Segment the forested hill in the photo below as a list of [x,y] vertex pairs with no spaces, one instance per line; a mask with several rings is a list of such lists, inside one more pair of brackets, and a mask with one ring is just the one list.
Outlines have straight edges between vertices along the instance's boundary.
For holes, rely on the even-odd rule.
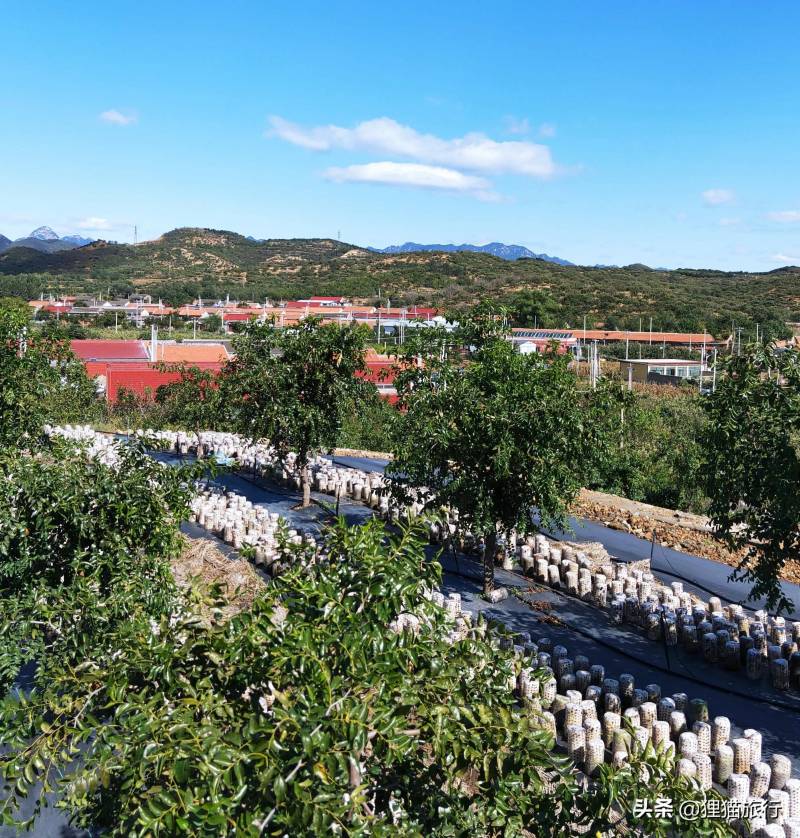
[[646,328],[652,315],[654,329],[709,330],[718,334],[729,333],[732,321],[747,328],[758,322],[774,332],[787,320],[800,320],[800,268],[792,267],[764,273],[726,272],[710,270],[654,270],[640,264],[620,268],[559,265],[537,259],[505,260],[479,252],[383,254],[329,239],[254,240],[231,232],[185,227],[135,247],[98,242],[72,250],[50,254],[17,247],[0,254],[0,293],[34,297],[43,292],[79,293],[144,291],[176,304],[198,296],[264,300],[296,299],[315,294],[340,295],[367,302],[390,299],[392,304],[432,304],[455,311],[484,297],[511,304],[520,312],[523,321],[555,326],[582,325],[584,314],[589,322],[622,328],[638,328],[640,316]]

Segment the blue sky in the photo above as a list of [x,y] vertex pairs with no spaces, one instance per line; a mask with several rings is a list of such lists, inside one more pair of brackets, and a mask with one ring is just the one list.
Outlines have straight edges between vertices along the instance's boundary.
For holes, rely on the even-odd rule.
[[2,100],[0,107],[0,232],[16,238],[45,223],[61,234],[79,232],[115,239],[152,238],[175,226],[209,226],[265,237],[337,236],[356,244],[379,246],[403,242],[515,242],[578,262],[768,270],[800,261],[800,50],[800,4],[793,1],[579,2],[305,2],[37,3],[12,2],[3,3]]

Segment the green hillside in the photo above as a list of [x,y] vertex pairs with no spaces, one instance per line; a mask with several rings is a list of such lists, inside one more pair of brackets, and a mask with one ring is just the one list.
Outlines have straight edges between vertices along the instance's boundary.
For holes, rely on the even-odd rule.
[[520,312],[520,321],[555,326],[579,325],[584,322],[622,328],[638,328],[641,317],[646,328],[652,315],[655,329],[707,329],[718,334],[730,333],[731,322],[752,329],[757,322],[776,335],[786,320],[800,320],[800,268],[786,268],[766,273],[751,273],[685,269],[670,271],[653,270],[639,264],[617,269],[562,266],[534,259],[507,261],[481,253],[435,253],[380,254],[330,239],[287,239],[258,242],[227,231],[181,228],[138,246],[99,243],[51,255],[17,247],[0,255],[0,294],[38,295],[42,292],[124,294],[142,290],[175,304],[197,297],[213,298],[228,294],[237,299],[289,299],[316,294],[341,294],[359,301],[375,302],[379,294],[393,303],[432,304],[455,311],[485,297],[511,304]]

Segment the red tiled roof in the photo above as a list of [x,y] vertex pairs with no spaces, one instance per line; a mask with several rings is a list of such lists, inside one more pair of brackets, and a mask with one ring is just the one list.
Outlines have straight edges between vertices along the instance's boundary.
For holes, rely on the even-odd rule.
[[258,318],[263,313],[263,309],[258,311],[247,311],[225,312],[224,316],[224,320],[226,323],[231,322],[246,322],[252,319]]
[[119,360],[124,361],[148,360],[148,354],[143,342],[136,340],[71,340],[71,348],[74,354],[83,361]]

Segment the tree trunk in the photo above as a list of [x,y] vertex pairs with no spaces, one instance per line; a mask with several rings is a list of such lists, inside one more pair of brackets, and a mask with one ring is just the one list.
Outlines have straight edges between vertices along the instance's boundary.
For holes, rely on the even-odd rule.
[[497,548],[497,534],[494,528],[485,534],[485,543],[483,555],[483,593],[486,597],[494,588],[494,566]]
[[303,465],[301,472],[301,477],[303,497],[302,505],[303,509],[309,507],[311,503],[311,479],[310,470],[307,463]]

